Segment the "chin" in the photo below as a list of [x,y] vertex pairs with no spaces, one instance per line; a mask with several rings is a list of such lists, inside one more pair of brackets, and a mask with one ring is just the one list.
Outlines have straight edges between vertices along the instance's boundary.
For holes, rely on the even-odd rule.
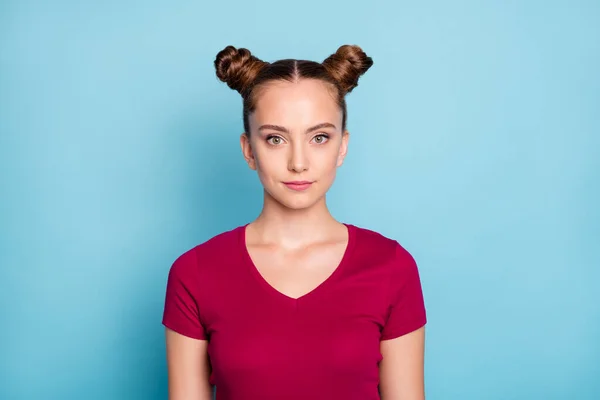
[[299,210],[308,209],[315,205],[320,200],[311,197],[301,198],[289,196],[282,196],[273,198],[280,204],[289,209],[294,210]]
[[292,193],[288,193],[270,192],[269,195],[271,198],[284,207],[288,209],[297,211],[311,208],[318,203],[323,198],[320,195],[312,193],[300,193],[296,194]]

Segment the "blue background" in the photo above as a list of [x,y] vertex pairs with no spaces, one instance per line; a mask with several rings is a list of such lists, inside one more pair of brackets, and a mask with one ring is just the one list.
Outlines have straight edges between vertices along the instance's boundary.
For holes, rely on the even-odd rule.
[[248,48],[267,61],[289,57],[322,60],[343,44],[359,44],[376,62],[348,98],[351,151],[328,200],[335,217],[398,239],[418,259],[429,316],[426,358],[427,399],[462,400],[552,399],[585,400],[600,399],[600,4],[593,1],[555,1],[297,2],[104,1],[0,1],[0,399],[165,399],[167,391],[163,328],[160,323],[167,272],[173,260],[184,251],[218,233],[254,219],[262,203],[260,182],[244,163],[237,143],[242,129],[240,96],[216,79],[212,63],[217,52],[229,44]]

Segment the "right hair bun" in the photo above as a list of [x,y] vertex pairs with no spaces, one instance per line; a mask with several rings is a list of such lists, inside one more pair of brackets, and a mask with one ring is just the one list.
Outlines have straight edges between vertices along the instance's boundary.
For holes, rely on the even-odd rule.
[[343,45],[333,54],[324,60],[323,64],[333,78],[337,81],[344,93],[350,93],[358,84],[358,80],[373,64],[372,58],[367,56],[365,52],[357,45]]
[[217,77],[231,88],[237,91],[243,96],[247,94],[259,72],[267,63],[252,55],[248,49],[242,48],[238,49],[230,45],[225,48],[218,53],[214,62]]

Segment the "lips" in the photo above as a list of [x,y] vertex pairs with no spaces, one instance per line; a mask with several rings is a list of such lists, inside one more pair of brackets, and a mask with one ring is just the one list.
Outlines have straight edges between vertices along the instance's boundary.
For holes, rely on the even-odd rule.
[[313,182],[307,181],[291,181],[289,182],[283,182],[288,188],[297,191],[303,191],[307,189],[311,186]]

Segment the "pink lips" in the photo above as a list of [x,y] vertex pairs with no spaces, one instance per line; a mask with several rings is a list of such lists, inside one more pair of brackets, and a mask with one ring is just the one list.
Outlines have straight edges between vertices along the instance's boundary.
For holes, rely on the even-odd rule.
[[300,191],[302,191],[308,189],[312,184],[312,182],[306,181],[292,181],[288,182],[283,182],[287,187],[293,190]]

